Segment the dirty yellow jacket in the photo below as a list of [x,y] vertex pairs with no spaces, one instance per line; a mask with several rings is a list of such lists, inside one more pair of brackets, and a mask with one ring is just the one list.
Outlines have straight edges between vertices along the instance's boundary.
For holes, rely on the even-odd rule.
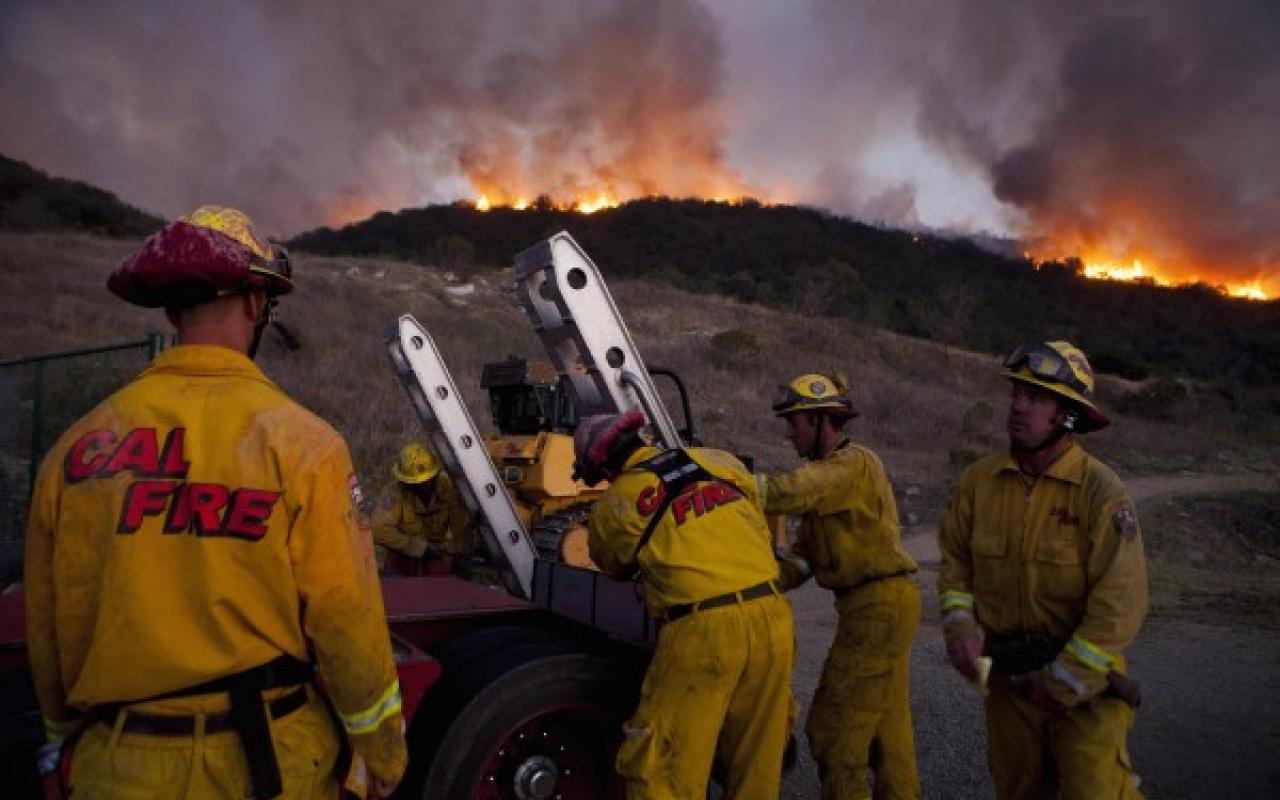
[[[142,374],[74,424],[48,452],[39,473],[26,531],[25,589],[29,649],[38,697],[52,737],[66,732],[80,714],[99,703],[142,699],[241,671],[286,655],[314,662],[357,750],[375,777],[387,780],[401,775],[407,758],[401,730],[400,696],[370,539],[356,524],[360,491],[345,442],[329,425],[291,400],[244,355],[226,348],[189,345],[164,351]],[[164,701],[170,706],[205,709],[213,697]]]
[[[638,568],[646,584],[646,598],[651,614],[659,616],[672,605],[688,603],[750,587],[778,577],[778,566],[773,553],[771,535],[764,518],[751,474],[733,455],[717,450],[693,447],[685,452],[708,472],[726,482],[698,482],[671,503],[638,558]],[[592,560],[606,573],[616,577],[628,577],[634,572],[636,547],[661,498],[659,477],[636,466],[661,452],[654,447],[642,447],[628,459],[622,472],[593,507],[589,523],[589,550]]]
[[856,587],[870,580],[899,573],[916,571],[917,565],[901,546],[901,531],[893,491],[881,462],[869,449],[846,442],[820,460],[809,462],[788,473],[757,477],[766,513],[801,517],[793,550],[810,562],[817,585],[834,590]]
[[449,476],[442,472],[432,479],[434,487],[430,503],[424,503],[413,487],[398,483],[382,507],[373,514],[372,533],[375,543],[408,557],[421,558],[429,543],[442,547],[444,551],[452,555],[464,555],[470,552],[469,515]]
[[964,473],[939,529],[941,562],[938,585],[945,629],[949,636],[973,631],[976,624],[989,634],[1030,633],[1053,637],[1066,645],[1049,670],[1059,700],[1069,705],[1093,697],[1105,688],[1108,670],[1124,671],[1123,652],[1137,634],[1149,607],[1143,544],[1132,503],[1116,474],[1074,442],[1043,474],[1034,478],[1023,475],[1010,453],[993,454],[974,463]]

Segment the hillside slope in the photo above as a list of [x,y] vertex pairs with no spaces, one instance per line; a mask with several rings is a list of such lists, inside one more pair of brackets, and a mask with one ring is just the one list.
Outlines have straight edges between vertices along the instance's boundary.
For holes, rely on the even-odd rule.
[[506,267],[519,249],[565,227],[611,275],[662,283],[684,291],[722,295],[766,306],[841,317],[946,344],[989,353],[1003,353],[1018,341],[1066,335],[1086,348],[1101,371],[1131,378],[1193,376],[1217,381],[1226,389],[1280,384],[1280,301],[1262,303],[1224,297],[1205,285],[1172,289],[1085,279],[1078,262],[1044,264],[1034,270],[1026,260],[994,254],[970,241],[878,228],[813,209],[654,198],[587,215],[547,208],[480,212],[463,203],[379,214],[339,230],[320,229],[295,237],[292,247],[319,254],[391,257],[468,271]]
[[[1002,445],[1005,386],[996,376],[997,359],[863,326],[847,319],[814,317],[617,277],[606,269],[613,293],[648,363],[677,369],[690,385],[696,420],[706,442],[756,455],[767,469],[794,463],[768,405],[776,385],[806,370],[840,370],[849,375],[861,417],[852,424],[851,435],[881,451],[901,488],[916,486],[907,508],[925,514],[936,508],[953,473],[977,452]],[[297,257],[298,290],[282,302],[282,317],[302,338],[304,349],[293,353],[269,336],[258,361],[293,396],[334,423],[349,438],[362,475],[375,486],[384,483],[392,454],[420,429],[387,362],[382,336],[400,313],[414,313],[434,335],[479,423],[487,424],[486,402],[478,387],[481,364],[513,353],[539,355],[541,349],[509,291],[510,272],[484,273],[465,283],[438,269],[383,259]],[[0,296],[5,299],[6,325],[0,328],[0,359],[141,338],[147,330],[166,330],[162,313],[126,306],[105,291],[105,275],[137,242],[79,235],[0,233]],[[1271,461],[1279,442],[1274,419],[1232,414],[1227,399],[1189,383],[1190,394],[1163,408],[1165,421],[1118,414],[1114,428],[1089,437],[1089,445],[1128,471],[1239,470]],[[1114,409],[1139,396],[1141,385],[1116,378],[1102,382],[1102,403]],[[59,402],[78,407],[87,401],[70,390]],[[469,295],[448,291],[461,285],[471,286]]]
[[161,219],[126,204],[110,193],[85,183],[51,176],[25,163],[0,155],[0,230],[35,231],[65,230],[86,232],[109,236],[134,236],[150,233],[164,223]]

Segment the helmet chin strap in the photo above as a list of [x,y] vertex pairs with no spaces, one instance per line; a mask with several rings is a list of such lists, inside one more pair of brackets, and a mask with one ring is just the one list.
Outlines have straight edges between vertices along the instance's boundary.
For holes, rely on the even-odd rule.
[[[814,423],[814,430],[813,441],[806,459],[816,461],[824,457],[829,451],[823,451],[822,444],[825,433],[825,427],[826,413],[818,411],[807,411]],[[838,449],[848,439],[843,439],[830,450]]]
[[247,354],[251,360],[255,358],[265,331],[274,320],[274,310],[271,298],[268,296],[262,310],[255,319],[253,335]]

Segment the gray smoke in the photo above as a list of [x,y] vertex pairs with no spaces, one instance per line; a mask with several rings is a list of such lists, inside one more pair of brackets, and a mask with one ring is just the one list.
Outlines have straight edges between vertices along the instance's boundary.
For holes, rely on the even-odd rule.
[[205,201],[236,204],[280,231],[356,219],[380,209],[474,196],[473,187],[499,200],[545,193],[560,199],[603,189],[617,196],[702,194],[714,186],[731,196],[750,191],[723,159],[724,117],[720,110],[721,45],[711,17],[699,4],[667,0],[503,2],[479,0],[437,3],[213,0],[196,4],[151,0],[105,4],[84,0],[6,2],[0,16],[0,149],[44,168],[106,186],[136,203],[173,215]]
[[544,194],[563,199],[604,190],[619,198],[655,194],[731,197],[743,194],[816,205],[890,224],[982,228],[1024,236],[1046,254],[1074,251],[1144,257],[1177,272],[1225,281],[1280,280],[1280,8],[1276,0],[1022,0],[811,0],[802,4],[746,0],[334,1],[217,0],[185,5],[161,0],[10,0],[0,7],[0,150],[54,172],[98,183],[147,208],[176,215],[203,201],[239,204],[280,232],[357,219],[375,211],[487,194],[494,202]]
[[[1178,276],[1240,281],[1270,275],[1273,285],[1280,268],[1280,5],[1272,0],[1140,0],[1123,3],[1025,3],[1001,5],[1007,14],[1000,37],[974,28],[976,15],[957,24],[949,68],[929,76],[919,119],[926,136],[956,157],[985,165],[996,197],[1025,213],[1025,235],[1046,240],[1062,252],[1087,251],[1147,257]],[[1012,114],[1014,125],[999,124]],[[971,37],[974,47],[959,46]]]

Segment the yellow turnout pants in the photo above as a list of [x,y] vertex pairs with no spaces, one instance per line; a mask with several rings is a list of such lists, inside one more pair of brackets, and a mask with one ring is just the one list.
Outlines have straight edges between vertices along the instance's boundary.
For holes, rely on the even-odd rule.
[[628,800],[704,800],[714,757],[718,752],[727,769],[725,800],[775,800],[779,796],[783,753],[789,736],[788,720],[791,708],[790,683],[794,657],[794,630],[789,600],[775,594],[764,598],[694,613],[663,626],[643,684],[638,708],[624,728],[625,737],[616,760],[617,771],[626,781]]
[[[921,617],[921,599],[913,579],[905,576],[874,581],[837,598],[838,626],[806,723],[806,734],[818,768],[823,800],[906,799],[915,800],[920,797],[909,702],[909,668],[910,646]],[[870,787],[869,774],[874,772],[874,791]]]
[[[72,756],[70,782],[71,796],[79,800],[141,800],[146,797],[194,800],[253,797],[249,775],[239,736],[233,731],[204,735],[198,720],[196,736],[172,737],[122,732],[127,712],[121,713],[113,728],[101,723],[91,725],[79,739]],[[286,716],[270,722],[274,747],[282,778],[282,800],[334,800],[339,789],[334,771],[339,748],[338,734],[323,701],[312,693],[308,704]]]
[[993,685],[985,703],[988,735],[988,761],[999,800],[1131,800],[1141,798],[1125,741],[1134,720],[1134,711],[1120,699],[1100,699],[1057,714],[1036,707],[1016,688]]

